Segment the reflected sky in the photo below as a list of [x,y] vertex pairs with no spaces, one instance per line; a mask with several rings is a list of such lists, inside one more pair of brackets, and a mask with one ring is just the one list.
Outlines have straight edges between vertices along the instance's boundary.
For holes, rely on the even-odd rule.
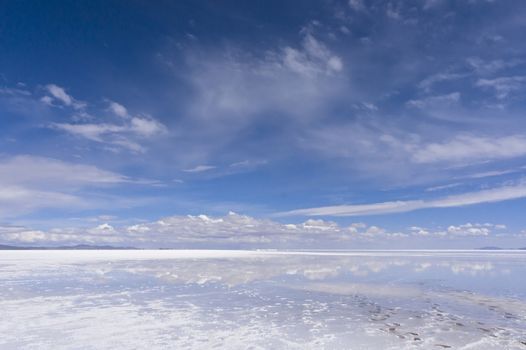
[[309,349],[438,349],[442,348],[475,349],[526,349],[526,254],[522,252],[430,252],[306,252],[114,251],[0,251],[0,305],[3,315],[0,321],[0,349],[47,349],[156,348]]

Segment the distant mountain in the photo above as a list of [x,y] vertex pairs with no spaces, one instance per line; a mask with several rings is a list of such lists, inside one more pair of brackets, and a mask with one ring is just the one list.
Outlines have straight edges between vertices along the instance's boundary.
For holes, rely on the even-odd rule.
[[0,245],[0,250],[26,250],[29,248],[21,247],[5,245]]
[[0,250],[120,250],[139,249],[132,247],[118,247],[103,245],[105,246],[92,245],[80,244],[78,245],[69,246],[49,247],[25,246],[0,245]]
[[485,247],[477,248],[477,250],[526,250],[526,247],[516,248],[504,248],[493,246],[487,246],[489,247]]

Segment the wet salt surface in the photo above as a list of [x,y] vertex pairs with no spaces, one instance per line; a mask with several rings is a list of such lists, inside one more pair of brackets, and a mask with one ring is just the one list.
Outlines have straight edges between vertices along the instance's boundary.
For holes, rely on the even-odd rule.
[[201,349],[225,348],[240,349],[526,349],[526,251],[487,251],[312,252],[186,251],[0,251],[0,349],[142,349],[146,348]]

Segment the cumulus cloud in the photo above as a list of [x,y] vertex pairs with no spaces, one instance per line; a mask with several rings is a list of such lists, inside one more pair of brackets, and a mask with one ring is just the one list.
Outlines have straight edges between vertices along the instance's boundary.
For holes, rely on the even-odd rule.
[[76,229],[63,228],[46,231],[36,231],[21,227],[0,231],[0,240],[24,243],[33,242],[48,243],[60,242],[67,243],[100,243],[119,242],[123,244],[132,244],[140,246],[171,246],[184,243],[228,244],[243,244],[264,245],[278,243],[294,243],[299,245],[317,240],[334,240],[347,239],[351,236],[360,234],[339,226],[335,223],[321,220],[309,220],[300,224],[284,224],[266,219],[259,219],[231,212],[223,217],[213,217],[205,215],[174,216],[163,218],[157,221],[118,227],[107,224],[102,224],[92,228]]
[[432,229],[420,227],[411,227],[410,230],[414,235],[425,236],[455,237],[478,236],[488,236],[496,232],[501,232],[508,228],[504,225],[500,224],[484,223],[483,224],[477,223],[465,223],[467,224],[454,225],[450,225],[446,228],[442,229],[440,228],[436,229]]
[[475,224],[467,223],[467,224],[456,226],[452,225],[447,228],[447,232],[454,235],[482,236],[488,236],[493,225],[487,224]]
[[0,226],[0,243],[39,244],[77,244],[81,243],[98,244],[114,244],[122,246],[153,247],[163,247],[198,246],[215,247],[236,246],[257,248],[274,247],[292,247],[296,248],[328,246],[339,247],[346,241],[350,246],[371,242],[396,241],[427,236],[439,239],[484,236],[488,236],[506,229],[504,225],[470,223],[443,227],[426,228],[413,226],[403,231],[390,231],[379,226],[357,223],[346,226],[320,219],[309,219],[301,223],[282,223],[268,219],[256,218],[231,212],[225,216],[215,217],[204,215],[169,216],[156,221],[129,225],[116,226],[105,223],[86,228],[56,228],[48,230],[34,230],[26,227]]
[[416,200],[394,201],[368,204],[354,205],[341,205],[302,209],[293,210],[276,214],[276,216],[352,216],[373,215],[408,212],[421,209],[459,207],[478,204],[497,202],[522,198],[526,198],[526,183],[522,180],[519,184],[498,187],[490,189],[453,195],[436,199],[424,200]]

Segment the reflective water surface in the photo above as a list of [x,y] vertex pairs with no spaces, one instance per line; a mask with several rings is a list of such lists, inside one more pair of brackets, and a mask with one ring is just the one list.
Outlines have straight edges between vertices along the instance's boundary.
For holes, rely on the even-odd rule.
[[215,348],[246,349],[526,349],[526,251],[373,251],[363,252],[167,251],[0,251],[0,349],[210,349]]

